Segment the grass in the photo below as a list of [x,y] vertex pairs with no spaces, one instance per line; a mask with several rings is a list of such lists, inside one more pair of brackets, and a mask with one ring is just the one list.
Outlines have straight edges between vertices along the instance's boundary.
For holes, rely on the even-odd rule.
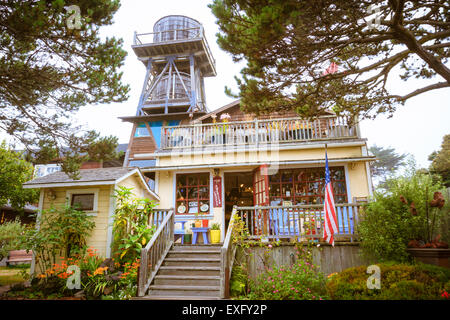
[[0,286],[9,285],[15,283],[19,283],[25,281],[21,274],[22,269],[23,270],[27,270],[25,271],[29,272],[30,265],[16,265],[12,266],[8,266],[0,267]]

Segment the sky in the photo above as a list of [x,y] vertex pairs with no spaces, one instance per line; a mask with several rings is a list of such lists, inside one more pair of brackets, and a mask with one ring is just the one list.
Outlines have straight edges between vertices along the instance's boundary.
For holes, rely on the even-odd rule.
[[[226,85],[236,91],[237,86],[234,76],[239,76],[243,63],[237,64],[232,61],[231,55],[221,50],[217,44],[215,35],[219,30],[215,23],[216,19],[207,5],[211,0],[166,0],[162,1],[150,0],[121,0],[121,7],[115,15],[113,25],[105,27],[102,31],[103,36],[124,38],[124,48],[128,53],[123,68],[123,81],[130,85],[129,99],[125,102],[103,105],[95,105],[82,107],[76,115],[74,120],[86,125],[88,129],[95,129],[103,135],[116,135],[119,139],[119,143],[128,143],[131,132],[131,124],[121,121],[118,117],[135,115],[136,109],[141,91],[145,74],[145,66],[139,61],[131,48],[134,33],[152,32],[154,23],[163,16],[180,14],[188,16],[197,20],[203,24],[207,40],[216,62],[217,77],[205,78],[206,101],[209,110],[214,110],[234,100],[223,93]],[[400,106],[391,119],[381,115],[375,120],[364,120],[361,124],[361,132],[363,137],[367,138],[369,146],[376,145],[384,147],[393,147],[399,153],[409,153],[415,157],[418,167],[429,167],[428,155],[434,151],[440,149],[444,134],[450,134],[450,89],[439,89],[415,97],[407,101],[404,106]],[[394,76],[389,85],[393,93],[401,94],[410,92],[424,85],[424,81],[417,81],[409,80],[405,82]]]

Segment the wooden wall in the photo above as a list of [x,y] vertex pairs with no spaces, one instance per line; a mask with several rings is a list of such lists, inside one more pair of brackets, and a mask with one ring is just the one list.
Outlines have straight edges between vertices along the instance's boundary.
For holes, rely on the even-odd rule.
[[[328,244],[321,243],[320,247],[313,247],[313,263],[319,266],[320,270],[326,275],[352,267],[369,264],[360,255],[359,245],[356,243],[340,243],[336,242],[334,247]],[[283,243],[279,246],[273,246],[270,250],[267,246],[247,248],[245,255],[239,249],[237,257],[238,261],[245,261],[241,259],[246,259],[248,264],[249,276],[253,279],[265,271],[265,266],[270,267],[275,264],[279,267],[292,265],[296,260],[296,246],[292,243]]]

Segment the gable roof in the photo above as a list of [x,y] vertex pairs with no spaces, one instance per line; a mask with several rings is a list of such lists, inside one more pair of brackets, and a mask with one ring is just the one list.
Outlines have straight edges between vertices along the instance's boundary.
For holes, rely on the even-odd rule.
[[214,110],[198,118],[194,119],[194,121],[201,121],[205,119],[206,119],[212,115],[216,115],[240,104],[240,99],[238,99],[220,108]]
[[134,174],[138,175],[139,179],[146,189],[155,199],[159,200],[159,196],[149,188],[142,173],[139,168],[121,167],[113,167],[109,168],[82,169],[79,171],[80,180],[74,180],[67,175],[66,173],[61,171],[57,172],[25,182],[23,185],[24,188],[45,188],[58,187],[81,186],[108,185],[114,185]]

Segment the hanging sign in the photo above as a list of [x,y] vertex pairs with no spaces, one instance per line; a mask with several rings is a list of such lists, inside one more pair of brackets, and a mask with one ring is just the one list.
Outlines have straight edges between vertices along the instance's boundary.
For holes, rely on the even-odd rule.
[[222,178],[219,176],[215,176],[213,179],[213,206],[214,208],[218,207],[222,207]]

